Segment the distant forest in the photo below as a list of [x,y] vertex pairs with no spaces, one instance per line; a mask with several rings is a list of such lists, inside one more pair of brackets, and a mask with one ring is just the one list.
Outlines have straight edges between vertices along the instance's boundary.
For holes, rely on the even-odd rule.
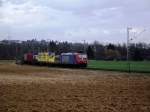
[[[89,59],[102,60],[126,60],[127,51],[126,48],[126,44],[110,44],[112,43],[106,44],[102,44],[97,41],[94,42],[89,44],[87,43],[74,43],[68,42],[48,41],[44,40],[38,41],[34,39],[33,40],[21,41],[8,40],[4,40],[0,41],[0,59],[3,60],[12,60],[17,58],[21,58],[25,52],[26,53],[30,52],[32,53],[45,52],[49,51],[50,52],[55,52],[56,55],[61,53],[68,52],[78,52],[83,53],[81,52],[87,53]],[[150,60],[150,44],[140,43],[132,44],[134,43],[131,43],[129,48],[130,50],[129,56],[131,60],[141,61],[142,60]]]

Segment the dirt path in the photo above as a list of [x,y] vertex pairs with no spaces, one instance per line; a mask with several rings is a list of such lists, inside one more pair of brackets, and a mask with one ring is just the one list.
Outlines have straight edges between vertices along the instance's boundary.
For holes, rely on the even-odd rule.
[[11,64],[6,66],[4,65],[0,65],[0,112],[150,112],[150,75],[140,74],[131,74],[115,72],[111,72],[83,70],[67,69],[39,67],[25,66],[19,66]]

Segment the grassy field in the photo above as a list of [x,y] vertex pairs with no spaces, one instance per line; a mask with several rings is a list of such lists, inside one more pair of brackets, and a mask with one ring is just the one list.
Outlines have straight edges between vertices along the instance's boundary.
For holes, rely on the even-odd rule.
[[3,63],[7,64],[8,62],[8,64],[13,63],[15,63],[15,60],[0,60],[0,64],[5,64]]
[[[93,60],[89,60],[88,65],[87,69],[88,67],[88,69],[103,70],[119,71],[123,71],[128,72],[129,70],[129,65],[127,61],[101,61]],[[139,72],[150,73],[150,61],[130,61],[130,68],[131,72]],[[0,65],[7,64],[15,63],[15,60],[0,60]]]
[[[107,70],[122,71],[129,71],[129,65],[127,61],[103,61],[89,60],[88,68],[91,69],[96,69]],[[150,72],[150,62],[148,61],[136,61],[138,62],[134,61],[131,61],[130,64],[130,68],[131,72]]]

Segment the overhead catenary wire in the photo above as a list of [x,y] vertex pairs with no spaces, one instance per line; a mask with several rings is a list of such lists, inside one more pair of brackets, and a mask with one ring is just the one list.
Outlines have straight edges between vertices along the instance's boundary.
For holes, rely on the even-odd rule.
[[132,40],[137,38],[137,37],[141,36],[141,33],[142,35],[144,31],[145,33],[146,29],[143,30],[136,35],[134,35],[131,39],[130,36],[130,30],[134,29],[130,27],[127,27],[127,57],[128,67],[128,71],[131,72],[130,61],[130,41],[132,41]]

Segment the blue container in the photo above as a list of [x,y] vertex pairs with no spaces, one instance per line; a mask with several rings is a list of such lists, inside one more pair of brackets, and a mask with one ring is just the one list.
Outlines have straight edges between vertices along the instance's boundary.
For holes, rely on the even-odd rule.
[[72,53],[62,53],[60,57],[60,62],[63,64],[76,64],[76,59],[74,54]]

